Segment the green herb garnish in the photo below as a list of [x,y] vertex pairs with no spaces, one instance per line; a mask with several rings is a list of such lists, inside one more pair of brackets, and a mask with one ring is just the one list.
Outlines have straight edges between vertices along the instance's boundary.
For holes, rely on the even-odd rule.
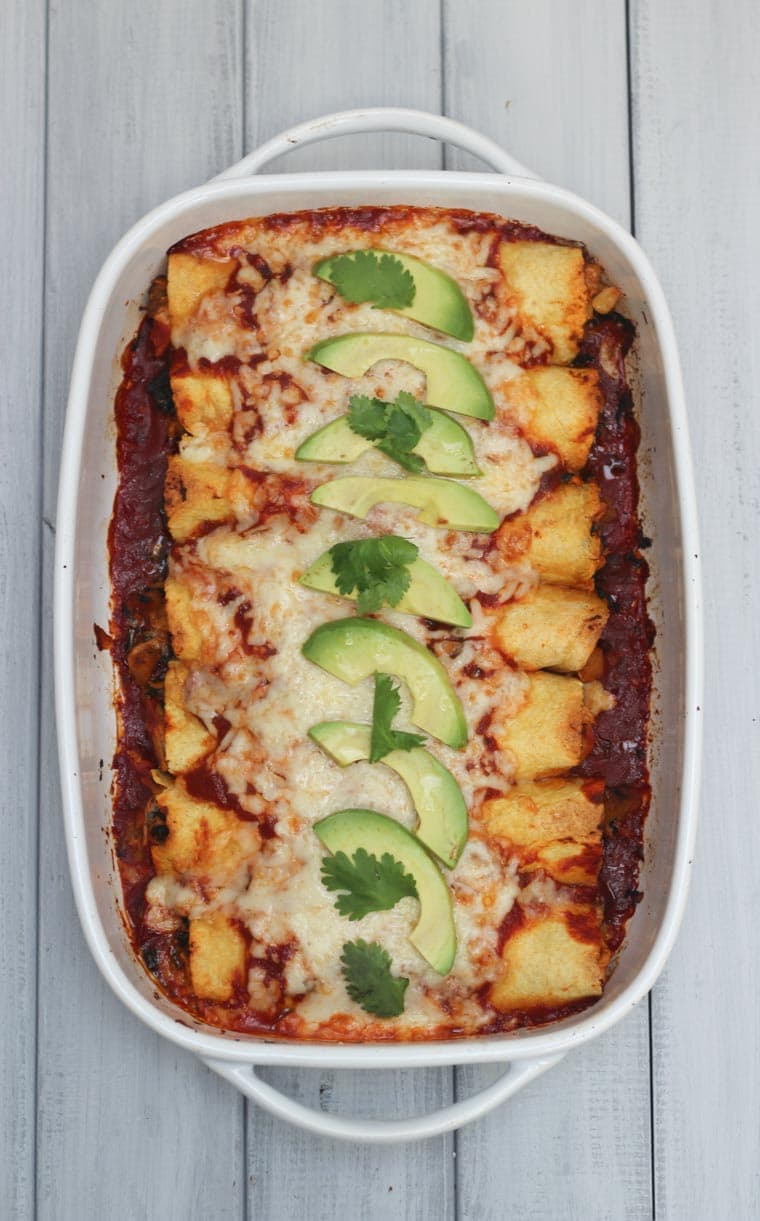
[[393,751],[400,750],[407,751],[422,745],[426,740],[424,735],[394,730],[390,727],[399,710],[401,701],[397,686],[389,674],[376,672],[369,762],[376,763]]
[[343,596],[350,596],[355,589],[358,593],[357,608],[360,615],[376,612],[384,605],[397,606],[410,584],[409,567],[418,555],[418,547],[406,539],[393,535],[384,535],[376,538],[339,543],[329,549],[332,571],[335,576],[337,589]]
[[433,414],[410,394],[402,391],[395,400],[388,402],[377,398],[355,395],[349,399],[348,423],[352,431],[365,438],[371,440],[378,449],[407,470],[417,474],[425,469],[425,463],[420,456],[411,452],[423,434],[433,423]]
[[342,850],[324,858],[322,865],[322,880],[328,891],[345,891],[336,898],[336,906],[339,913],[352,921],[361,919],[370,912],[392,909],[403,897],[418,897],[414,879],[404,871],[403,865],[387,852],[380,858],[359,847],[351,859]]
[[409,982],[406,978],[392,976],[391,971],[391,960],[389,954],[377,942],[369,943],[361,939],[344,944],[341,962],[348,995],[365,1010],[379,1017],[397,1017],[404,1011],[404,995]]
[[375,308],[402,309],[411,305],[415,296],[415,284],[412,275],[394,255],[370,250],[364,250],[349,254],[339,255],[330,260],[330,281],[344,299],[356,303],[370,302]]

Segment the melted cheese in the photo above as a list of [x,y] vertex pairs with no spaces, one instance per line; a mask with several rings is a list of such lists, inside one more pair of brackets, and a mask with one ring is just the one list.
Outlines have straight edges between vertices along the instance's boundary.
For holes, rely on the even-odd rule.
[[[520,891],[519,861],[489,834],[482,803],[511,788],[516,760],[498,746],[498,737],[527,701],[530,679],[507,665],[491,645],[490,617],[477,598],[505,600],[528,593],[538,579],[528,563],[511,564],[486,537],[424,527],[410,507],[380,504],[362,521],[308,506],[309,490],[347,468],[295,461],[295,450],[309,434],[346,411],[354,392],[392,399],[403,389],[424,399],[424,376],[404,362],[382,361],[359,380],[342,378],[303,358],[313,342],[349,331],[386,331],[437,339],[468,355],[493,393],[498,417],[489,424],[460,417],[472,438],[482,477],[468,481],[503,517],[526,512],[555,456],[535,457],[509,412],[509,387],[526,377],[521,365],[546,355],[547,342],[497,290],[501,272],[488,265],[492,234],[458,233],[444,220],[389,225],[384,238],[351,225],[318,239],[296,227],[262,231],[259,222],[246,222],[224,240],[237,251],[237,272],[222,285],[220,272],[198,300],[173,316],[172,343],[185,353],[190,378],[225,360],[225,410],[202,419],[203,395],[194,399],[192,433],[184,435],[174,474],[172,511],[182,523],[193,522],[195,487],[224,486],[205,531],[177,531],[170,563],[169,619],[175,642],[189,642],[174,696],[192,723],[214,734],[215,746],[206,761],[243,812],[268,819],[274,833],[214,887],[164,871],[148,885],[149,923],[158,928],[181,915],[198,922],[197,939],[206,946],[217,915],[231,946],[239,922],[250,936],[248,986],[250,1006],[263,1018],[276,1016],[286,994],[306,1036],[341,1015],[366,1025],[368,1015],[347,996],[340,966],[341,947],[354,936],[381,943],[391,955],[395,972],[409,978],[404,1015],[391,1024],[402,1036],[443,1023],[474,1031],[491,1016],[478,997],[504,973],[498,931]],[[317,720],[372,721],[372,681],[349,687],[305,659],[301,646],[316,626],[354,613],[350,602],[300,586],[299,576],[333,543],[387,532],[404,535],[471,604],[472,629],[435,629],[417,619],[384,609],[383,618],[433,649],[445,665],[464,707],[469,741],[461,752],[432,741],[426,745],[456,777],[470,811],[471,834],[456,868],[445,875],[453,896],[458,948],[453,970],[443,979],[426,964],[407,938],[419,906],[413,898],[349,924],[319,879],[323,851],[311,824],[335,810],[356,806],[381,810],[413,829],[417,818],[406,786],[388,767],[363,762],[339,769],[307,736]],[[425,258],[455,277],[476,310],[473,344],[461,344],[386,310],[348,303],[310,271],[315,261],[337,251],[381,244]],[[372,447],[351,465],[351,474],[400,475],[396,465]],[[281,985],[261,966],[273,947],[288,947]],[[412,729],[410,696],[402,685],[398,728]],[[269,279],[241,251],[264,260],[275,276]]]

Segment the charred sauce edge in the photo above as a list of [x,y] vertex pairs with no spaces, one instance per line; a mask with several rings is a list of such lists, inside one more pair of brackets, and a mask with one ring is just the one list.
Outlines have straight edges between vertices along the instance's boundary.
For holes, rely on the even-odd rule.
[[[144,927],[145,890],[154,872],[149,846],[167,836],[154,796],[157,789],[150,772],[163,766],[163,676],[171,653],[168,631],[162,621],[162,592],[170,543],[162,504],[168,456],[176,450],[181,432],[171,401],[169,332],[160,307],[162,285],[151,290],[148,312],[122,358],[123,377],[115,401],[119,480],[108,537],[112,588],[111,651],[119,679],[117,706],[119,733],[114,762],[114,835],[130,938],[146,966],[166,993],[198,1018],[245,1033],[298,1035],[298,1019],[282,1009],[275,1019],[252,1012],[241,987],[226,1006],[199,1000],[189,987],[187,922],[172,933],[157,933]],[[651,691],[651,648],[655,632],[646,610],[645,589],[648,569],[640,551],[648,544],[639,531],[636,461],[639,435],[624,363],[635,334],[630,322],[617,314],[590,321],[575,366],[597,369],[604,405],[584,476],[597,480],[607,511],[600,527],[606,559],[596,586],[610,606],[610,617],[600,640],[602,683],[616,698],[615,708],[596,717],[591,751],[575,773],[605,784],[604,844],[598,892],[604,907],[604,936],[611,954],[618,950],[637,902],[644,827],[650,801],[647,761],[647,730]],[[270,216],[265,225],[272,230],[306,224],[312,237],[347,222],[374,231],[408,214],[405,209],[363,208]],[[556,240],[536,229],[484,214],[453,211],[446,214],[458,231],[494,232],[509,240]],[[596,997],[557,1008],[499,1014],[477,1033],[494,1033],[549,1022],[584,1010]],[[226,225],[180,242],[175,249],[214,256],[227,229]],[[361,1038],[380,1041],[399,1037],[380,1022],[362,1023]],[[358,1036],[352,1019],[332,1024],[326,1038],[352,1040]],[[134,674],[129,659],[136,644],[142,644],[152,672]],[[286,947],[275,947],[267,975],[273,982],[287,961]],[[516,928],[522,912],[517,903],[501,931],[503,941]],[[470,1033],[442,1025],[424,1032],[427,1039]]]

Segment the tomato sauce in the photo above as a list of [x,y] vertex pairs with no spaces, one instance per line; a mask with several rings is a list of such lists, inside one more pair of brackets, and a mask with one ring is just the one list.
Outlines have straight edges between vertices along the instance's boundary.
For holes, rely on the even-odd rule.
[[603,686],[615,696],[614,709],[601,712],[595,720],[592,749],[577,772],[586,777],[603,779],[606,787],[605,808],[604,856],[599,883],[604,904],[606,941],[611,952],[619,948],[625,933],[625,926],[639,900],[638,879],[643,850],[643,828],[650,801],[647,755],[647,729],[652,685],[651,652],[655,630],[647,612],[645,590],[649,569],[640,551],[649,543],[642,536],[637,512],[639,493],[636,458],[640,435],[626,374],[625,358],[635,337],[633,327],[625,318],[615,315],[588,324],[577,364],[596,368],[605,402],[585,473],[597,481],[606,509],[600,529],[607,560],[597,577],[598,592],[609,604],[610,615],[600,640]]
[[[163,490],[169,454],[177,448],[179,431],[168,386],[168,328],[157,318],[146,317],[122,358],[123,377],[115,401],[119,480],[109,532],[112,589],[111,654],[120,679],[118,705],[119,741],[114,760],[114,839],[122,881],[126,914],[138,944],[145,889],[154,872],[150,852],[150,816],[156,786],[150,773],[162,766],[163,698],[163,673],[169,657],[169,638],[163,611],[163,585],[170,542],[163,513]],[[131,651],[141,644],[149,646],[153,662],[147,674],[134,677],[129,662]]]

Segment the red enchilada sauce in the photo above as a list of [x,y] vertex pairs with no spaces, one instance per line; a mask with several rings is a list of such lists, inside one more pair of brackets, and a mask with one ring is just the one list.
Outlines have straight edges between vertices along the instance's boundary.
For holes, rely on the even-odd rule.
[[611,613],[600,640],[603,686],[615,696],[614,709],[600,712],[595,721],[592,750],[577,770],[580,775],[605,781],[605,820],[603,864],[600,875],[600,888],[604,903],[606,941],[611,951],[618,949],[625,933],[625,926],[639,899],[638,878],[643,849],[643,829],[650,802],[647,760],[647,732],[652,676],[650,654],[655,631],[647,612],[645,594],[648,567],[640,552],[649,542],[641,536],[637,513],[639,491],[635,460],[640,437],[626,376],[625,359],[635,336],[631,323],[618,315],[589,323],[576,364],[596,368],[605,401],[585,473],[596,481],[607,510],[600,528],[606,559],[596,581],[598,592],[607,602]]
[[[154,872],[150,844],[165,842],[169,832],[154,796],[161,787],[151,773],[163,769],[163,680],[172,654],[162,593],[170,545],[163,504],[168,455],[176,451],[181,431],[171,399],[168,364],[181,358],[170,350],[165,305],[165,282],[158,280],[151,290],[147,313],[122,359],[123,377],[115,401],[119,481],[109,533],[110,567],[113,592],[110,648],[119,676],[119,743],[114,759],[114,835],[130,938],[161,989],[196,1016],[241,1032],[297,1035],[299,1019],[285,1010],[255,1013],[241,984],[227,1006],[204,1001],[194,996],[188,979],[188,922],[178,917],[172,930],[158,932],[145,925],[145,890]],[[600,527],[606,560],[597,577],[597,590],[610,606],[610,616],[599,642],[592,673],[615,697],[615,707],[596,716],[590,752],[575,773],[604,788],[603,860],[598,889],[575,887],[579,899],[604,901],[604,937],[611,953],[618,949],[637,901],[644,826],[650,799],[646,748],[651,686],[650,653],[654,632],[644,601],[648,569],[641,552],[649,543],[639,535],[636,460],[639,435],[624,363],[634,337],[633,325],[617,314],[590,321],[575,366],[597,369],[604,405],[584,476],[596,480],[607,509]],[[479,1033],[491,1033],[555,1020],[586,1008],[592,999],[552,1009],[497,1014]],[[217,775],[202,764],[184,779],[194,794],[249,818]],[[267,961],[266,980],[275,984],[280,977],[293,947],[273,946]],[[378,1041],[399,1036],[368,1016],[364,1037]],[[351,1020],[341,1017],[330,1022],[330,1038],[355,1038]],[[501,945],[524,918],[516,902],[500,930]],[[524,240],[554,240],[520,225],[513,234],[507,221],[500,232]],[[462,1032],[444,1025],[425,1031],[425,1038],[448,1037]],[[463,232],[481,218],[463,212],[454,217]],[[385,220],[383,209],[366,209],[368,228]],[[258,825],[263,840],[276,834],[273,823],[264,818]],[[554,481],[549,477],[537,494],[544,495]],[[191,242],[213,240],[214,230]],[[481,1002],[489,1009],[486,987]],[[219,724],[220,739],[229,725]]]
[[[163,592],[170,541],[162,508],[168,455],[176,450],[181,431],[171,400],[168,377],[169,331],[165,321],[146,315],[122,358],[123,377],[115,401],[119,481],[109,533],[112,590],[111,651],[119,676],[119,743],[114,759],[114,839],[122,882],[126,912],[136,944],[140,947],[145,888],[154,872],[149,846],[169,833],[152,798],[157,790],[150,772],[163,766],[163,681],[171,652]],[[144,654],[145,667],[138,671],[132,655],[136,649]]]

